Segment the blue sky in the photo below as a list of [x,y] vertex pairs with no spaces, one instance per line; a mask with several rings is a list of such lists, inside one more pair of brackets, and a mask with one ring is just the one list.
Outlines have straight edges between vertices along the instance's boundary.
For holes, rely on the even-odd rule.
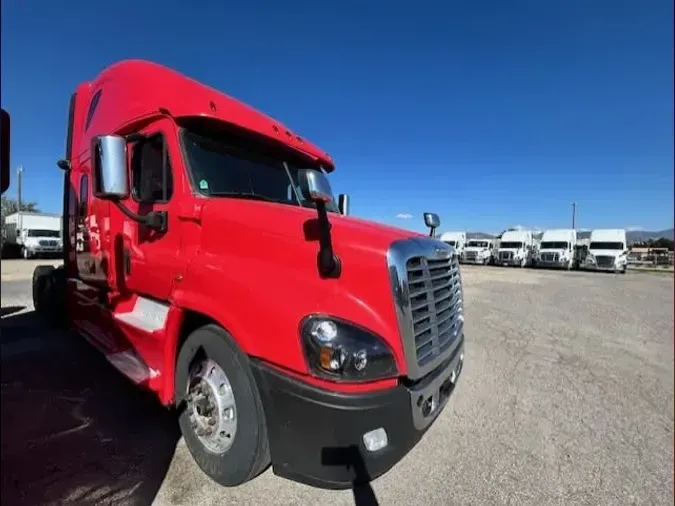
[[91,79],[108,64],[129,57],[150,59],[165,64],[234,96],[275,117],[332,154],[338,167],[332,179],[334,191],[351,193],[353,215],[422,230],[422,211],[440,213],[443,229],[494,232],[518,224],[543,228],[569,226],[572,200],[579,202],[578,227],[616,227],[671,228],[673,223],[673,8],[670,0],[583,0],[385,1],[303,1],[98,2],[38,0],[2,0],[1,86],[2,106],[13,114],[12,165],[24,165],[24,199],[36,201],[44,211],[59,212],[61,180],[55,161],[63,155],[69,94],[79,82]]

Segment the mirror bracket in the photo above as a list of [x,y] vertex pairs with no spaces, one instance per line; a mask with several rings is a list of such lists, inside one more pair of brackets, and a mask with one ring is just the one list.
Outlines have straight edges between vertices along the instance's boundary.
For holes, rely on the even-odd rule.
[[317,264],[320,275],[324,278],[336,278],[340,276],[341,272],[341,263],[339,258],[335,254],[332,246],[331,233],[331,225],[329,221],[326,208],[326,204],[332,202],[332,193],[329,182],[325,175],[318,171],[310,169],[300,169],[297,176],[299,184],[304,197],[314,202],[316,207],[319,229],[319,251],[317,257]]
[[320,247],[317,256],[317,266],[321,276],[325,278],[338,278],[341,273],[341,261],[333,251],[331,235],[330,231],[332,227],[328,219],[325,202],[321,201],[316,201],[316,207],[318,215],[319,229],[319,241]]

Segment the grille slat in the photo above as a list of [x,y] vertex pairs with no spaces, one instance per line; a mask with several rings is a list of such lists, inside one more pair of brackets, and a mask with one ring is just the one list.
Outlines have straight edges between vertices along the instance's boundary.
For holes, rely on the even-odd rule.
[[542,261],[547,262],[558,262],[559,260],[559,254],[557,253],[542,253],[541,255]]
[[599,255],[595,257],[598,267],[605,268],[609,268],[614,267],[615,263],[615,259],[613,256],[605,255]]
[[440,259],[417,256],[408,259],[406,265],[410,308],[412,312],[412,322],[417,364],[423,366],[429,363],[451,346],[458,334],[461,324],[459,316],[462,310],[461,303],[461,286],[459,266],[456,256]]

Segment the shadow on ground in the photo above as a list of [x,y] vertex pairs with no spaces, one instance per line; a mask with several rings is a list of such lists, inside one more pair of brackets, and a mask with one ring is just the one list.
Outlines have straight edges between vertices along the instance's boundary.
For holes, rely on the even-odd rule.
[[160,405],[151,394],[137,389],[109,365],[99,353],[77,336],[45,328],[34,311],[15,314],[14,308],[3,308],[0,337],[1,377],[1,504],[40,506],[60,504],[112,504],[147,505],[152,503],[162,483],[172,459],[179,436],[179,430],[174,416]]

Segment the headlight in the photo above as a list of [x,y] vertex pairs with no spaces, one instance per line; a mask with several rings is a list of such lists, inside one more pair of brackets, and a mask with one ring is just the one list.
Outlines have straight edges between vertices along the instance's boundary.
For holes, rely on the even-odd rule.
[[384,342],[376,335],[355,325],[332,317],[311,315],[305,318],[301,325],[301,337],[304,351],[311,372],[319,377],[336,381],[369,381],[396,376],[398,372],[392,352]]

